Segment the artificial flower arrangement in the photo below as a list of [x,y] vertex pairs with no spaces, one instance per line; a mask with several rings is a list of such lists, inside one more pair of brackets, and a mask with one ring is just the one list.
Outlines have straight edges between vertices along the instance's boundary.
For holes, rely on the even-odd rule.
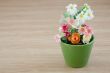
[[61,47],[64,57],[66,64],[71,67],[81,67],[85,66],[88,62],[89,57],[94,43],[94,37],[92,29],[86,22],[88,20],[90,20],[94,18],[93,12],[88,4],[84,4],[80,9],[78,9],[76,4],[70,4],[66,7],[67,9],[66,13],[65,11],[60,21],[59,34],[55,37],[57,42],[60,42]]
[[85,22],[88,20],[90,20],[94,18],[93,12],[88,4],[84,4],[81,8],[78,9],[76,4],[70,4],[66,7],[67,11],[65,12],[64,13],[60,21],[59,33],[56,37],[57,41],[61,41],[61,37],[63,41],[64,42],[68,44],[77,45],[81,45],[89,43],[93,35],[93,32],[91,27]]

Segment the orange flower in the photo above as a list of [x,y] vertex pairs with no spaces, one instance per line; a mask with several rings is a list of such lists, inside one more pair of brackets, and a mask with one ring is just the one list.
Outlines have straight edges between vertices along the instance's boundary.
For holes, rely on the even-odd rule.
[[72,42],[71,41],[71,36],[69,36],[67,37],[68,41]]
[[78,44],[80,41],[80,34],[78,33],[73,33],[71,37],[71,43],[74,44]]

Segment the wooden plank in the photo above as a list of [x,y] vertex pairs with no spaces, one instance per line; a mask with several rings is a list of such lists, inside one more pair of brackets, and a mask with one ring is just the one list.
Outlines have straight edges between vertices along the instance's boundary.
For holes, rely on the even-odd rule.
[[89,22],[94,29],[95,37],[95,41],[94,48],[93,48],[89,63],[86,67],[77,69],[75,68],[71,68],[65,65],[62,53],[60,47],[60,45],[56,44],[53,38],[56,33],[57,35],[58,22],[60,18],[60,16],[65,10],[65,6],[69,4],[70,3],[78,3],[76,4],[81,5],[85,2],[81,0],[68,1],[70,0],[0,0],[0,73],[75,73],[109,73],[110,71],[110,0],[87,0],[86,2],[91,5],[95,12],[95,16],[96,16],[94,20]]

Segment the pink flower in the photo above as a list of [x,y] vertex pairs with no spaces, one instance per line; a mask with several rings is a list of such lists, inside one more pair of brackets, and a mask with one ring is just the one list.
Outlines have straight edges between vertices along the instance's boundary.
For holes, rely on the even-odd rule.
[[67,21],[69,25],[72,25],[74,23],[74,19],[70,19],[70,17]]
[[57,43],[61,42],[60,41],[61,36],[58,34],[57,35],[56,34],[54,38]]
[[68,24],[63,24],[62,27],[62,31],[65,35],[67,38],[71,33],[69,31],[70,25]]
[[65,36],[67,37],[70,36],[71,33],[69,32],[65,32]]
[[93,34],[93,33],[92,29],[89,25],[85,24],[84,25],[86,29],[86,33],[84,34],[88,35]]
[[60,33],[64,33],[64,37],[65,35],[66,37],[70,35],[71,34],[69,30],[70,29],[70,25],[68,24],[63,24],[59,29]]
[[62,27],[62,31],[65,32],[63,33],[68,32],[69,26],[68,24],[63,24]]
[[87,34],[93,34],[92,30],[89,26],[89,28],[87,28]]
[[78,31],[82,36],[83,33],[84,35],[86,31],[85,27],[83,27],[81,26]]
[[85,34],[83,35],[88,35],[93,34],[92,29],[89,25],[85,24],[84,24],[81,26],[80,27],[78,31],[81,35]]

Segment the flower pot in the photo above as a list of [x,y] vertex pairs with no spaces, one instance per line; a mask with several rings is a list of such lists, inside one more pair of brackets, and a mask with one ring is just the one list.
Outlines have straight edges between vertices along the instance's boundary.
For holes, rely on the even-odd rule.
[[91,51],[91,50],[93,46],[94,40],[94,36],[92,36],[92,40],[91,38],[90,43],[81,45],[73,45],[65,43],[62,41],[62,37],[61,40],[61,46],[65,61],[68,66],[78,68],[83,67],[87,65],[88,61]]

